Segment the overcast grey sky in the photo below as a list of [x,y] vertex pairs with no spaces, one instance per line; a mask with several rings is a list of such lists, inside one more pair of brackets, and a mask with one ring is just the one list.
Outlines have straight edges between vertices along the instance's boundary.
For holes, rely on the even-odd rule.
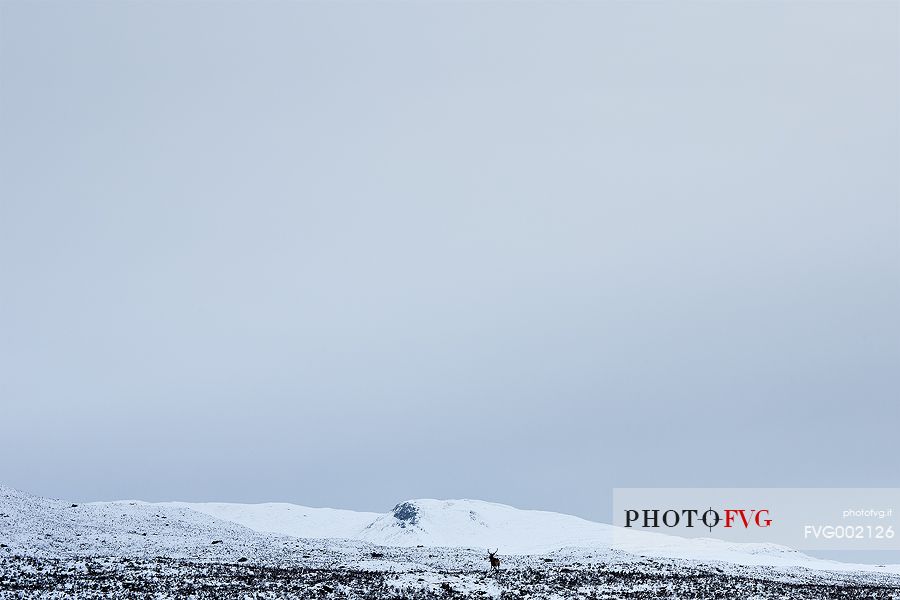
[[378,510],[413,497],[472,497],[608,520],[610,487],[619,486],[896,486],[900,390],[900,6],[897,2],[695,3],[482,3],[6,2],[0,11],[0,482],[37,493],[74,499],[272,501]]

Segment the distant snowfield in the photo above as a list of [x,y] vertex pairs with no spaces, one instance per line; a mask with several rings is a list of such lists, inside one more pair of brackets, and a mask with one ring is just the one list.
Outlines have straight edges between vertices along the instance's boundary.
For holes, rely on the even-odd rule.
[[[433,554],[449,565],[481,565],[487,548],[499,548],[501,557],[551,555],[556,559],[586,563],[627,561],[638,557],[728,563],[745,567],[801,568],[820,571],[900,574],[900,565],[879,566],[843,563],[810,557],[783,546],[768,544],[738,544],[709,539],[693,539],[629,530],[558,513],[517,509],[509,506],[475,500],[412,500],[400,503],[389,513],[358,512],[280,503],[255,504],[118,501],[80,504],[39,497],[0,485],[0,556],[60,557],[65,556],[160,556],[198,560],[235,560],[242,557],[268,563],[304,559],[358,564],[365,568],[377,568],[380,553],[405,556],[411,566]],[[435,551],[414,552],[419,545]],[[390,552],[377,547],[399,549]]]
[[240,504],[228,503],[199,503],[169,502],[158,505],[185,508],[220,519],[236,523],[258,532],[288,535],[293,537],[306,538],[358,539],[361,531],[382,514],[327,508],[313,508],[287,503]]
[[725,562],[749,566],[801,567],[830,570],[858,570],[900,573],[900,565],[876,566],[844,563],[813,558],[782,545],[753,543],[741,544],[712,539],[692,539],[632,530],[552,512],[519,509],[506,505],[476,500],[447,500],[419,499],[400,503],[389,513],[376,513],[324,508],[313,508],[284,503],[247,504],[170,502],[158,506],[189,509],[219,519],[242,525],[257,532],[286,535],[302,538],[343,539],[367,542],[377,545],[406,547],[497,548],[504,554],[543,554],[569,548],[592,548],[616,550],[642,556]]

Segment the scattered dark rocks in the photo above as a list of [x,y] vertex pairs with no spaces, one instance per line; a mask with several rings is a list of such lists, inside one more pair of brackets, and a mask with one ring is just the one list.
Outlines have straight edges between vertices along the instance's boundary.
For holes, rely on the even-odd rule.
[[405,527],[409,525],[414,525],[418,523],[418,515],[419,509],[414,503],[408,502],[403,502],[396,505],[393,510],[393,516],[400,522],[400,527]]
[[197,600],[235,600],[249,598],[314,600],[401,599],[407,600],[484,599],[491,587],[499,592],[489,594],[507,600],[530,598],[651,600],[661,598],[710,599],[752,598],[759,600],[895,600],[900,597],[900,577],[889,575],[860,578],[858,574],[803,571],[788,575],[737,567],[720,572],[712,565],[688,565],[646,560],[597,564],[547,566],[540,560],[518,560],[510,556],[510,565],[499,577],[487,576],[484,569],[432,568],[426,571],[437,576],[440,585],[420,571],[363,569],[349,565],[315,566],[306,561],[284,564],[261,563],[246,558],[220,562],[159,557],[147,558],[82,557],[71,559],[0,556],[0,598],[78,598],[82,600],[118,599],[193,598]]

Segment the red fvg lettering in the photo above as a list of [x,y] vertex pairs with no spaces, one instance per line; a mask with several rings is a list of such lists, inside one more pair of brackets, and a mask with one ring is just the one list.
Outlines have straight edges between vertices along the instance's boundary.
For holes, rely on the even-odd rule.
[[744,509],[725,509],[725,528],[732,528],[735,522],[736,517],[740,518],[738,525],[742,524],[745,529],[754,524],[758,527],[767,527],[771,525],[772,520],[768,518],[762,518],[770,513],[767,509],[758,510],[752,509],[749,512]]

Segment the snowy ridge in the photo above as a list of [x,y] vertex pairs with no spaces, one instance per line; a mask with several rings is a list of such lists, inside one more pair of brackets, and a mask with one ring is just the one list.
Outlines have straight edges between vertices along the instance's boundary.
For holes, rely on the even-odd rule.
[[610,525],[591,522],[577,517],[551,512],[519,509],[506,505],[475,500],[443,500],[423,499],[399,503],[392,512],[380,516],[359,533],[358,538],[383,545],[412,546],[416,545],[458,547],[503,547],[506,553],[527,554],[543,553],[567,546],[611,546],[613,529]]
[[183,558],[200,558],[222,554],[226,539],[229,553],[240,553],[243,548],[267,543],[267,537],[230,521],[217,519],[183,507],[171,507],[135,502],[77,504],[30,495],[7,487],[0,487],[0,543],[6,546],[2,549],[29,556],[90,555],[162,555]]
[[288,535],[301,538],[322,538],[352,539],[357,538],[360,531],[381,515],[377,513],[361,512],[327,508],[314,508],[286,503],[241,504],[219,503],[197,503],[171,502],[158,505],[189,509],[216,518],[236,523],[258,532]]
[[289,504],[272,504],[176,503],[177,506],[191,508],[221,519],[230,520],[260,532],[277,533],[306,538],[330,538],[362,541],[381,546],[411,547],[420,546],[474,549],[499,548],[503,554],[529,555],[550,553],[566,549],[592,549],[607,552],[621,551],[640,556],[705,561],[719,561],[748,566],[800,567],[829,570],[873,570],[900,573],[900,565],[877,567],[842,563],[814,558],[782,545],[754,543],[734,543],[713,539],[691,539],[627,529],[554,512],[517,509],[507,505],[477,500],[448,500],[420,499],[398,503],[391,512],[383,514],[330,509],[317,509]]
[[0,556],[161,556],[199,560],[314,560],[363,563],[369,565],[376,556],[398,553],[375,548],[397,548],[402,553],[421,545],[433,549],[438,561],[483,561],[484,549],[499,547],[503,557],[551,555],[577,561],[600,560],[612,562],[642,557],[703,562],[721,562],[748,567],[800,568],[821,571],[900,574],[900,564],[881,567],[820,560],[774,544],[735,544],[712,539],[693,539],[629,530],[558,513],[517,509],[509,506],[475,500],[411,500],[397,504],[391,512],[383,514],[308,507],[283,503],[253,504],[206,503],[199,504],[175,502],[155,504],[137,501],[99,502],[78,504],[38,497],[0,485]]

